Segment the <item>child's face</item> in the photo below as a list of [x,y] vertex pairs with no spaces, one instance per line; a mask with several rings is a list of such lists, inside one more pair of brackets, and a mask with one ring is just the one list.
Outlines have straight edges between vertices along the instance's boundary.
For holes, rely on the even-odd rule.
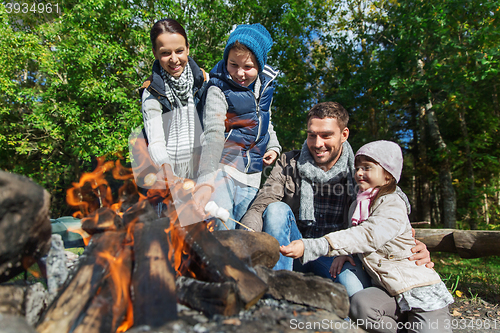
[[166,32],[159,35],[156,40],[156,49],[153,48],[153,52],[155,59],[159,60],[161,67],[172,76],[176,78],[180,77],[188,61],[189,49],[186,45],[186,41],[183,36],[177,33],[170,33]]
[[230,49],[228,56],[227,65],[227,70],[230,75],[232,80],[246,87],[247,87],[255,81],[258,75],[258,64],[255,57],[252,52],[238,51],[234,49]]
[[361,155],[356,158],[355,165],[356,172],[355,175],[355,179],[358,185],[359,185],[360,191],[364,191],[368,189],[373,188],[377,186],[382,186],[389,182],[389,178],[385,170],[378,164],[368,160]]

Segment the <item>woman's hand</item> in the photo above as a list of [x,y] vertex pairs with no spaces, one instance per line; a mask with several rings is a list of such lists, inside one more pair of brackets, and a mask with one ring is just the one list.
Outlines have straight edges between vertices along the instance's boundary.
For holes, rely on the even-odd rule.
[[263,162],[264,166],[269,166],[273,164],[276,159],[278,155],[279,154],[275,151],[273,150],[269,150],[264,154],[263,158]]
[[290,244],[286,246],[282,245],[280,248],[280,251],[282,255],[296,259],[302,257],[304,253],[304,244],[302,240],[295,240],[290,243]]
[[345,255],[340,255],[342,256],[337,256],[333,261],[329,271],[332,277],[335,278],[339,275],[345,262],[348,261],[354,266],[356,266],[354,260],[351,256]]

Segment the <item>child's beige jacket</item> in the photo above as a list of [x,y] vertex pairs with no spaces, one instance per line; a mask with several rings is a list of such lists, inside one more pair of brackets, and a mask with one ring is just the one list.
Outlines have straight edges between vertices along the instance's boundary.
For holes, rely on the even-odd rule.
[[[412,255],[411,248],[415,246],[415,242],[411,232],[411,226],[408,218],[406,205],[398,194],[392,193],[381,197],[371,206],[369,218],[357,226],[344,230],[331,233],[325,236],[330,246],[328,256],[334,256],[358,253],[366,269],[376,284],[384,288],[393,296],[415,287],[438,283],[442,280],[435,271],[424,266],[417,266],[414,261],[409,261],[408,257]],[[352,216],[354,204],[353,202],[349,216]]]

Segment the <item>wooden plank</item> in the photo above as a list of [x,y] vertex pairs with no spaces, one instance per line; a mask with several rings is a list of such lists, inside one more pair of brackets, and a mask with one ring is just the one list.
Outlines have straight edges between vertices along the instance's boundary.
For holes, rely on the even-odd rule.
[[463,258],[474,258],[497,255],[500,255],[500,231],[467,230],[445,229],[415,229],[416,233],[416,238],[425,244],[430,252],[444,252],[457,253]]
[[81,314],[79,318],[71,330],[72,333],[101,333],[116,332],[118,328],[122,323],[127,313],[128,307],[131,306],[130,299],[130,286],[132,270],[132,250],[130,246],[126,246],[120,251],[116,257],[108,256],[104,257],[100,254],[101,260],[108,261],[110,268],[109,273],[105,279],[103,286],[99,289],[99,293],[93,298],[85,313]]
[[191,261],[188,265],[194,277],[201,281],[214,282],[218,282],[235,281],[238,293],[246,308],[247,309],[256,303],[265,293],[269,287],[253,272],[248,267],[244,262],[237,258],[235,254],[223,245],[207,230],[206,223],[202,222],[191,225],[185,227],[175,224],[175,231],[181,234],[190,250],[192,256]]
[[97,253],[109,252],[115,255],[122,247],[122,243],[125,236],[125,232],[110,232],[98,234],[93,236],[91,241],[80,258],[79,267],[69,282],[65,284],[58,295],[50,305],[40,322],[36,328],[38,333],[63,333],[70,332],[73,326],[81,315],[86,312],[93,298],[104,283],[104,278],[108,273],[109,265],[105,263],[97,263]]
[[415,231],[415,238],[423,242],[427,247],[430,252],[446,252],[457,253],[456,249],[453,236],[454,229],[420,229],[416,228]]
[[175,272],[168,257],[169,243],[168,237],[166,231],[169,227],[169,218],[156,219],[158,220],[140,222],[136,223],[134,233],[134,267],[131,287],[132,291],[134,322],[134,326],[143,325],[147,325],[153,327],[158,327],[163,325],[169,321],[177,319],[177,306],[175,280]]

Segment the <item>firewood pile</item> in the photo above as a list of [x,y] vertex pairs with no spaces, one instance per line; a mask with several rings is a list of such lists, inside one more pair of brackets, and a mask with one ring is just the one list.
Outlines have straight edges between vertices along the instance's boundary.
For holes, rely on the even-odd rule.
[[[183,332],[196,331],[195,326],[222,331],[240,330],[248,324],[247,333],[260,326],[260,331],[294,331],[308,320],[330,320],[329,330],[358,331],[346,329],[343,319],[348,316],[348,300],[344,287],[325,279],[300,273],[270,270],[279,259],[279,246],[276,240],[267,234],[240,230],[211,231],[209,221],[203,221],[182,227],[177,219],[182,209],[174,207],[167,194],[156,191],[156,198],[145,199],[129,181],[119,189],[121,208],[116,207],[106,183],[96,176],[108,170],[120,169],[102,163],[92,176],[78,184],[79,191],[72,190],[73,199],[79,197],[78,208],[82,215],[82,227],[90,240],[73,273],[59,289],[54,299],[43,312],[39,321],[33,325],[37,332],[107,332],[176,331]],[[149,203],[159,199],[167,203],[167,208],[160,219]],[[302,327],[306,331],[317,331],[318,327]],[[21,330],[17,328],[11,332],[32,332],[27,328]],[[37,250],[42,255],[48,251],[46,244],[43,250]],[[123,173],[118,172],[118,176],[129,180]]]

